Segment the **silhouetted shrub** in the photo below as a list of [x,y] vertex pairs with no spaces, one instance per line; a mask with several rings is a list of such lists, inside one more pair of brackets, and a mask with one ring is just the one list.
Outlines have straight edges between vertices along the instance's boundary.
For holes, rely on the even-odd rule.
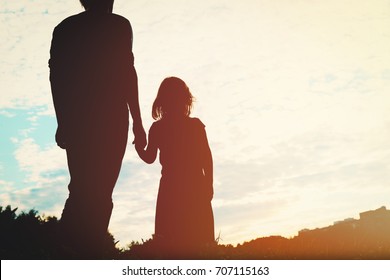
[[[0,206],[0,247],[1,259],[82,259],[86,257],[81,255],[76,252],[62,246],[61,242],[58,237],[59,233],[59,222],[57,218],[53,216],[43,217],[38,215],[37,210],[32,210],[16,215],[17,208],[12,209],[10,205],[4,208]],[[118,258],[120,251],[116,248],[113,236],[108,233],[107,240],[97,252],[96,256],[91,254],[87,257],[94,259],[105,259]]]

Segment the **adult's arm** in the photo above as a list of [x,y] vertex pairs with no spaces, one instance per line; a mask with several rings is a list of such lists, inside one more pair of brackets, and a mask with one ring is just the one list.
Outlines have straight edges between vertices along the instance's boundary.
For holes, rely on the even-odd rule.
[[130,40],[128,48],[130,48],[131,56],[129,71],[129,89],[127,93],[127,101],[133,121],[133,132],[135,137],[134,142],[137,146],[144,148],[146,145],[146,134],[142,122],[140,108],[139,103],[138,80],[137,73],[134,64],[134,56],[132,50],[133,39],[133,35],[130,23],[128,23],[128,34]]

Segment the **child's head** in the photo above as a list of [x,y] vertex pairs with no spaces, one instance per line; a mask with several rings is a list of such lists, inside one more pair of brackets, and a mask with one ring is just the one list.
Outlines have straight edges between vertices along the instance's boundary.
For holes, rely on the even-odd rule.
[[191,112],[193,100],[194,99],[188,87],[183,80],[176,77],[169,77],[164,79],[159,88],[157,96],[153,104],[152,111],[152,117],[157,120],[161,119],[165,116],[171,116],[175,117],[182,116],[189,116]]

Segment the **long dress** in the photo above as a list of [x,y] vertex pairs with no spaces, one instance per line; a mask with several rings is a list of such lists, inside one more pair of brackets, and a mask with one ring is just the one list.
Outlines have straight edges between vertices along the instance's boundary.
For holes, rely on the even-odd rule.
[[160,154],[160,162],[162,166],[162,176],[160,182],[156,208],[155,229],[155,236],[170,246],[184,249],[192,247],[197,247],[213,243],[214,239],[214,221],[211,203],[212,191],[212,186],[207,184],[203,170],[205,157],[210,152],[206,134],[203,123],[199,119],[186,117],[173,123],[167,120],[161,120],[154,123],[151,128],[150,132],[156,141]]

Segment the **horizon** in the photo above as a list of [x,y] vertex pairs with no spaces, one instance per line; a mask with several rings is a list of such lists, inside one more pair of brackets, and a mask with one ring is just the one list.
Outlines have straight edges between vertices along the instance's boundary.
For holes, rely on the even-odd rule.
[[60,226],[57,219],[42,219],[34,210],[27,213],[15,214],[15,210],[8,207],[1,211],[2,221],[8,229],[2,241],[2,252],[5,259],[84,259],[86,253],[90,259],[145,260],[177,259],[234,260],[263,260],[267,259],[276,260],[339,260],[343,259],[356,260],[388,260],[390,255],[390,211],[384,207],[359,214],[361,219],[346,219],[329,226],[312,230],[306,229],[301,230],[296,236],[289,238],[278,236],[259,237],[236,245],[216,243],[208,248],[199,247],[197,250],[178,255],[171,251],[160,250],[162,244],[151,239],[140,242],[133,242],[127,247],[118,247],[114,236],[107,235],[110,241],[103,244],[97,244],[97,247],[90,247],[88,251],[80,251],[58,250],[58,240],[55,235]]
[[[390,29],[390,4],[384,0],[369,3],[349,0],[320,2],[259,1],[249,0],[245,4],[230,0],[215,0],[208,2],[170,0],[167,5],[156,0],[131,2],[115,0],[114,12],[129,19],[133,27],[135,64],[139,81],[140,103],[144,126],[147,131],[153,121],[150,112],[159,85],[166,76],[178,76],[186,82],[196,99],[192,116],[200,118],[205,124],[214,160],[214,210],[216,239],[221,234],[221,244],[236,244],[261,236],[279,235],[289,237],[301,229],[319,227],[346,217],[355,218],[360,212],[390,205],[390,96]],[[68,174],[65,152],[57,147],[54,140],[56,124],[50,89],[48,62],[52,31],[57,24],[70,15],[82,12],[80,2],[59,0],[39,2],[3,0],[0,6],[1,37],[5,40],[0,47],[0,64],[2,91],[0,98],[0,119],[2,126],[0,141],[0,206],[19,207],[19,211],[35,209],[42,214],[60,217],[67,195]],[[135,155],[130,128],[128,146],[118,181],[113,193],[114,207],[109,229],[124,247],[128,242],[151,238],[154,231],[155,205],[161,168],[158,162],[147,166]]]
[[[390,210],[386,206],[382,206],[375,209],[366,210],[358,213],[359,217],[357,218],[352,218],[350,217],[337,220],[328,225],[324,225],[314,228],[300,228],[295,235],[287,236],[280,235],[258,236],[250,240],[244,240],[240,242],[232,244],[228,243],[220,243],[218,236],[216,239],[218,245],[232,245],[235,247],[239,245],[260,239],[274,237],[280,237],[288,239],[292,239],[300,236],[302,233],[313,232],[326,229],[342,224],[349,224],[355,222],[367,222],[367,220],[374,221],[378,222],[377,217],[374,220],[372,213],[376,214],[383,209],[386,213],[380,218],[390,218]],[[10,211],[15,211],[16,217],[22,214],[29,214],[31,210],[36,212],[36,217],[39,217],[45,221],[48,221],[49,218],[55,218],[59,221],[60,217],[52,216],[48,216],[42,213],[35,209],[31,209],[26,211],[24,210],[19,211],[19,207],[13,207],[11,205],[4,206],[0,205],[2,211],[5,211],[8,206],[10,206]],[[131,242],[123,244],[113,235],[114,241],[116,245],[121,244],[118,248],[122,249],[126,249],[132,242],[145,242],[149,240],[147,239],[141,238],[141,240],[132,240]],[[366,218],[362,218],[362,214],[366,214]],[[108,232],[111,234],[113,232]],[[383,216],[387,215],[387,217]]]

